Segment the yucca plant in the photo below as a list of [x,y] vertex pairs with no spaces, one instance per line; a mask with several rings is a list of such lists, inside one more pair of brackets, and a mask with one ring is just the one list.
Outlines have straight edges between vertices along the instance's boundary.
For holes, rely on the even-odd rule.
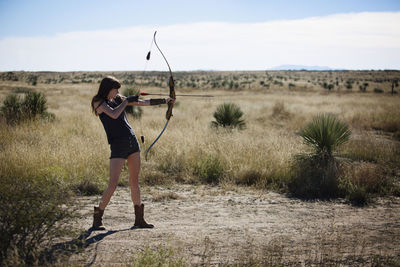
[[225,103],[219,106],[218,106],[216,111],[214,112],[213,116],[216,120],[211,122],[212,126],[217,127],[221,126],[226,128],[229,127],[233,128],[244,129],[245,127],[245,121],[242,119],[243,113],[237,105],[233,103]]
[[340,145],[348,141],[351,133],[347,124],[340,121],[332,114],[322,114],[317,116],[301,130],[300,135],[306,144],[310,145],[315,150],[313,154],[303,154],[297,155],[294,166],[295,174],[288,185],[290,192],[299,197],[304,198],[330,198],[339,196],[343,193],[340,190],[338,181],[339,173],[339,164],[333,155],[333,151]]
[[337,119],[337,117],[331,114],[322,114],[315,117],[313,121],[308,124],[301,130],[300,135],[303,138],[304,142],[314,148],[317,154],[321,154],[331,156],[334,149],[341,145],[349,140],[351,133],[347,124],[342,122]]
[[[135,118],[141,118],[141,117],[143,113],[143,109],[139,106],[127,106],[125,109],[126,113],[130,114]],[[131,87],[129,87],[124,90],[123,94],[126,96],[134,95],[138,95],[140,91],[139,89]]]

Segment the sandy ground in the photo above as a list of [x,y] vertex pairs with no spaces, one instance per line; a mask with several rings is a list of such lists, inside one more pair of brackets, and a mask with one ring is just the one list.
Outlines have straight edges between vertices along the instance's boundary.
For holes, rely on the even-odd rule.
[[130,229],[134,220],[134,213],[129,188],[119,186],[105,212],[103,222],[107,228],[105,231],[90,231],[93,206],[97,204],[99,197],[83,197],[79,199],[82,206],[82,218],[78,220],[76,227],[84,233],[79,238],[67,241],[62,244],[71,244],[79,240],[84,241],[80,251],[74,251],[69,258],[69,263],[74,265],[107,266],[124,265],[131,262],[134,255],[148,247],[154,249],[160,246],[172,247],[190,263],[205,265],[213,265],[233,263],[260,253],[282,256],[285,261],[290,259],[303,266],[310,258],[333,256],[342,258],[354,255],[371,255],[376,254],[400,257],[400,198],[382,199],[368,207],[360,208],[351,206],[342,201],[326,202],[322,201],[308,202],[290,198],[276,193],[257,191],[246,188],[225,189],[220,187],[185,185],[175,185],[168,187],[152,187],[146,186],[142,188],[142,198],[145,205],[145,217],[147,222],[155,225],[155,229]]

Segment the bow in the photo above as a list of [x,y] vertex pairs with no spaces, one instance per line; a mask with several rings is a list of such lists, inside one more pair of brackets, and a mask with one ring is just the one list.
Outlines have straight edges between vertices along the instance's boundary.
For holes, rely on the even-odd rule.
[[[162,51],[159,47],[156,41],[156,35],[157,31],[156,30],[153,37],[153,41],[167,64],[169,71],[170,75],[169,80],[168,86],[169,84],[169,97],[174,99],[176,98],[175,91],[175,84],[170,66],[167,60]],[[170,119],[173,116],[172,111],[174,105],[173,101],[168,103],[168,108],[166,112],[166,122],[162,130],[158,136],[153,142],[147,149],[145,152],[145,158],[147,161],[147,156],[149,152],[154,145],[159,139],[166,129]],[[150,58],[151,51],[149,51],[146,57],[147,60],[151,59]]]

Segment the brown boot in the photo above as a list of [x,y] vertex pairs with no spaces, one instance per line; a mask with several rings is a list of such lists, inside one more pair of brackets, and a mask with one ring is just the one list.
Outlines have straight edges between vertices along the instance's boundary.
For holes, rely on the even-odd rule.
[[134,206],[135,214],[135,222],[133,228],[154,228],[154,225],[150,224],[147,223],[144,219],[144,204],[139,205],[141,206],[136,205]]
[[104,210],[102,210],[98,207],[94,207],[93,222],[93,227],[92,225],[93,230],[105,230],[105,228],[102,223],[102,217],[104,213]]

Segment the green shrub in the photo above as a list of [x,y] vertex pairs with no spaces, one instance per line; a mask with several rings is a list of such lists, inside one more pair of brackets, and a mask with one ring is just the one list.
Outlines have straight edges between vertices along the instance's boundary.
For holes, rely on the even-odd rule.
[[37,118],[35,117],[45,113],[47,109],[46,101],[47,103],[47,101],[45,97],[42,93],[30,91],[25,96],[25,98],[23,104],[23,111],[26,116],[26,117],[31,118]]
[[245,121],[242,119],[243,113],[238,106],[233,103],[225,103],[219,106],[218,106],[216,111],[214,112],[213,117],[214,117],[216,121],[211,122],[212,126],[217,127],[224,127],[224,128],[228,127],[233,128],[244,129],[245,127]]
[[11,94],[7,96],[3,102],[3,106],[1,108],[1,113],[4,118],[5,118],[7,123],[10,124],[15,124],[22,120],[23,114],[23,110],[22,108],[23,104],[21,98],[16,94]]
[[384,93],[384,91],[382,89],[378,88],[374,88],[374,93]]
[[333,88],[334,90],[334,84],[329,84],[326,82],[325,81],[322,85],[322,86],[324,89],[328,89],[330,92]]
[[220,158],[216,155],[208,155],[203,157],[199,160],[194,168],[194,174],[198,176],[203,182],[208,183],[212,183],[216,184],[219,183],[220,179],[221,179],[224,172],[224,167]]
[[352,85],[354,81],[354,80],[350,79],[346,81],[346,87],[349,91],[350,90],[354,87]]
[[53,120],[55,119],[55,115],[51,113],[47,112],[47,101],[43,93],[31,91],[27,91],[23,100],[17,94],[13,93],[7,96],[3,102],[3,106],[1,108],[1,114],[5,117],[7,124],[16,124],[24,120],[31,119],[36,119],[40,118],[44,119]]
[[[126,113],[130,114],[135,118],[141,118],[143,111],[142,107],[138,106],[127,106],[125,109]],[[139,94],[140,90],[132,87],[127,87],[129,88],[126,88],[123,94],[124,96],[137,95]]]
[[63,206],[70,200],[70,194],[65,185],[56,179],[52,179],[27,176],[24,177],[1,174],[0,177],[0,265],[8,265],[16,262],[28,265],[38,264],[40,251],[43,251],[49,242],[56,237],[61,235],[66,228],[65,222],[72,217],[72,211]]
[[33,75],[29,75],[26,80],[26,82],[31,84],[31,85],[35,86],[37,85],[38,77],[39,76]]
[[364,85],[359,85],[359,89],[360,91],[365,93],[366,92],[366,88],[368,88]]

